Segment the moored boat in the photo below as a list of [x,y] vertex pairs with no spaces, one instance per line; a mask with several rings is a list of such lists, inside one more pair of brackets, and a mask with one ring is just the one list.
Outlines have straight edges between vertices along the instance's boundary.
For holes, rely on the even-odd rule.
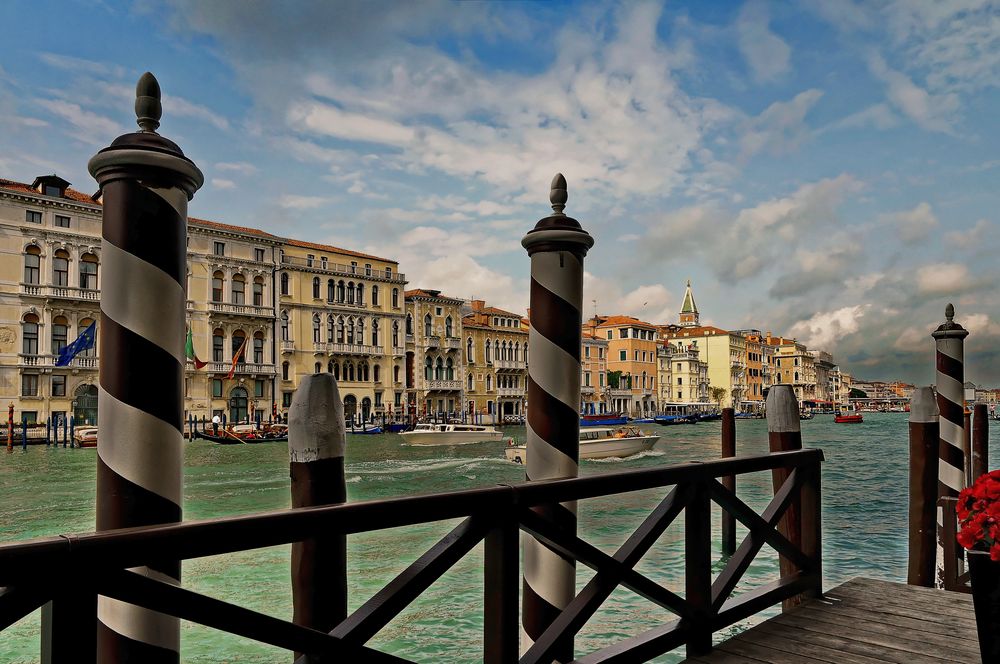
[[503,433],[490,426],[463,424],[434,424],[426,423],[416,425],[415,429],[398,434],[409,444],[429,446],[434,445],[444,445],[467,444],[494,441],[500,441]]
[[[650,450],[660,436],[647,434],[633,425],[615,428],[599,428],[587,429],[580,432],[579,459],[595,459],[615,457],[622,458],[632,456],[643,451]],[[510,461],[523,464],[527,462],[526,445],[514,445],[512,440],[504,450],[505,457]]]
[[358,429],[358,428],[349,429],[348,433],[356,435],[370,435],[381,434],[385,431],[379,426],[374,426],[372,427],[362,428]]
[[227,445],[232,444],[250,444],[276,442],[288,442],[287,426],[282,424],[265,425],[260,430],[251,425],[238,425],[219,429],[217,434],[206,431],[196,431],[193,437],[202,439],[219,444]]
[[688,415],[666,415],[653,417],[653,421],[657,424],[667,426],[685,424],[696,424],[699,420],[699,416],[696,414],[690,414]]
[[98,427],[94,426],[82,426],[75,428],[73,437],[78,447],[83,448],[93,448],[97,446]]
[[854,414],[835,414],[834,419],[835,423],[863,423],[863,416],[859,413]]
[[580,427],[601,427],[623,425],[627,424],[628,419],[623,413],[605,413],[601,414],[589,414],[581,416]]

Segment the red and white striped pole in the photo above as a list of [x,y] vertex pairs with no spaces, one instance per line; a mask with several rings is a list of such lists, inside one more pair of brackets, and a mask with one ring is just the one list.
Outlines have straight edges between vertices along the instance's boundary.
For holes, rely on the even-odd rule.
[[[187,204],[204,180],[201,172],[177,145],[155,133],[161,113],[159,84],[148,72],[138,80],[135,108],[141,131],[120,137],[90,160],[88,168],[101,187],[103,199],[99,415],[97,490],[97,531],[181,521],[182,516],[183,384],[185,358],[186,274],[186,236]],[[179,661],[179,619],[107,597],[98,598],[98,661],[102,663],[175,663]],[[173,584],[179,584],[180,561],[165,559],[133,571]]]
[[[940,432],[938,453],[939,459],[937,497],[956,497],[966,484],[964,441],[964,340],[970,333],[954,321],[954,307],[950,303],[945,307],[946,322],[939,326],[932,334],[936,344],[936,385]],[[938,577],[940,586],[943,581],[944,546],[958,547],[957,542],[943,543],[939,535]],[[936,514],[940,534],[944,516],[939,507]]]
[[[552,180],[550,198],[554,214],[541,220],[521,241],[531,260],[528,396],[526,477],[529,481],[576,477],[578,473],[581,369],[580,353],[582,334],[583,260],[594,241],[578,222],[562,213],[568,196],[565,177],[558,173]],[[522,538],[523,560],[522,649],[527,650],[575,596],[575,562],[528,535]],[[540,506],[533,509],[543,518],[563,529],[576,533],[576,502]],[[554,649],[553,656],[559,663],[573,660],[573,638],[567,638]]]

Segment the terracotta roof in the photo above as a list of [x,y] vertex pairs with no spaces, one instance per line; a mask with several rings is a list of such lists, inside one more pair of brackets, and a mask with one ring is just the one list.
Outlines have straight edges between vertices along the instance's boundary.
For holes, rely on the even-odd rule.
[[211,228],[233,232],[250,234],[277,240],[282,240],[279,237],[261,230],[247,227],[238,226],[191,217],[189,217],[188,221]]
[[398,264],[398,261],[332,246],[321,244],[286,238],[286,243],[292,246],[315,249],[321,251],[327,251],[385,262]]
[[514,317],[520,319],[522,318],[521,315],[497,308],[492,306],[490,307],[486,307],[480,311],[484,313],[492,315],[498,315]]
[[[36,195],[43,195],[39,192],[28,184],[4,179],[0,179],[0,188],[29,193]],[[94,205],[99,205],[99,203],[95,203],[91,196],[71,188],[65,189],[65,198],[78,202]]]
[[601,322],[596,327],[606,327],[624,325],[634,325],[643,326],[652,329],[656,329],[657,326],[630,316],[617,315],[600,318]]
[[670,338],[682,339],[689,337],[698,337],[716,335],[727,335],[731,333],[715,326],[702,326],[698,327],[685,327],[673,333],[666,334]]
[[409,298],[418,297],[449,300],[456,304],[460,304],[464,302],[461,298],[457,298],[443,294],[438,290],[418,288],[404,291],[404,299]]

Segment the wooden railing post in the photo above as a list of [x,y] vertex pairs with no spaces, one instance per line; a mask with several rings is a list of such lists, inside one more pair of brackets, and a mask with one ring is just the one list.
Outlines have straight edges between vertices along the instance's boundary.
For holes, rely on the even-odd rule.
[[[766,416],[768,428],[769,451],[772,453],[802,449],[801,428],[798,405],[792,386],[787,384],[777,384],[770,388],[766,401]],[[778,526],[779,532],[798,548],[802,549],[801,499],[797,497],[792,499]],[[773,490],[776,495],[791,473],[788,468],[777,468],[772,471]],[[783,556],[779,556],[780,577],[785,578],[795,574],[797,569],[792,561]],[[799,596],[784,601],[782,606],[784,611],[790,610],[802,602]]]
[[686,657],[694,657],[706,654],[712,650],[712,631],[710,626],[712,585],[711,566],[711,513],[708,489],[704,481],[697,481],[691,488],[691,498],[685,509],[685,599],[692,612],[692,617],[688,626],[689,634],[686,644]]
[[989,420],[986,404],[976,404],[974,408],[974,415],[972,439],[972,478],[973,482],[988,471],[989,451]]
[[909,529],[908,584],[933,588],[936,548],[935,536],[936,532],[935,516],[938,473],[939,413],[933,389],[929,386],[915,389],[911,400],[909,422]]
[[516,664],[519,657],[519,530],[516,520],[505,518],[485,537],[484,584],[484,664]]
[[[722,447],[721,454],[722,458],[732,457],[736,455],[736,436],[735,413],[734,408],[723,408],[722,413],[722,424],[721,439]],[[734,516],[724,509],[721,512],[721,547],[723,555],[733,555],[736,549],[736,522]],[[726,475],[721,478],[722,485],[735,494],[736,488],[736,475]]]
[[[295,393],[289,411],[289,466],[292,504],[294,508],[346,503],[345,461],[346,435],[343,406],[334,376],[328,372],[305,377]],[[295,624],[323,631],[330,631],[347,616],[347,567],[346,534],[333,531],[291,544],[291,572],[293,603],[293,620]]]
[[42,664],[67,664],[71,663],[92,664],[96,663],[97,635],[97,595],[93,592],[78,591],[73,594],[64,594],[43,605],[41,619],[41,645],[40,652]]
[[807,474],[801,489],[801,531],[800,535],[802,552],[810,559],[812,568],[808,571],[810,580],[810,589],[804,593],[807,597],[814,598],[822,597],[823,591],[822,554],[822,507],[821,474],[820,461],[801,469]]

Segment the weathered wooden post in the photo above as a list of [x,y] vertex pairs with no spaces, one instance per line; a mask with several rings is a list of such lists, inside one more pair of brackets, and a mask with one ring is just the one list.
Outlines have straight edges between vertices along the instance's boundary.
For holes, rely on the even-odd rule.
[[936,398],[931,387],[916,388],[911,400],[909,422],[909,547],[907,584],[933,588],[936,550],[935,535],[935,516],[937,497],[939,428]]
[[[346,446],[344,410],[335,378],[331,373],[307,375],[294,394],[289,411],[288,439],[292,508],[345,503],[346,499],[344,457]],[[316,536],[292,545],[291,572],[293,599],[293,623],[328,633],[347,616],[347,568],[346,535],[340,532]]]
[[973,482],[972,458],[973,454],[972,449],[972,413],[967,406],[963,405],[963,451],[965,463],[965,486],[970,486]]
[[[722,411],[722,433],[721,437],[722,447],[722,458],[732,457],[736,455],[736,438],[735,409],[725,407]],[[721,534],[722,540],[721,547],[723,555],[734,555],[736,548],[736,522],[732,514],[723,508],[722,513]],[[736,475],[728,475],[721,478],[723,486],[735,494],[736,488]]]
[[988,472],[989,454],[989,419],[986,404],[976,404],[974,408],[974,420],[972,438],[972,476],[973,482],[984,474]]
[[[798,404],[792,386],[788,384],[778,384],[771,387],[766,398],[766,417],[768,428],[769,451],[773,453],[802,449],[801,429]],[[792,499],[784,516],[779,523],[778,530],[795,546],[801,549],[802,518],[799,496]],[[773,492],[777,494],[791,472],[787,468],[772,469]],[[779,556],[779,566],[781,578],[792,576],[798,568],[784,556]],[[796,597],[783,601],[783,610],[789,610],[800,603],[800,599]]]
[[7,452],[13,452],[13,438],[14,416],[14,405],[11,401],[8,408],[7,437]]
[[[182,511],[183,387],[185,355],[187,203],[204,181],[202,173],[176,144],[156,133],[161,113],[159,84],[148,71],[138,80],[135,107],[140,131],[120,137],[92,158],[87,167],[100,185],[103,198],[102,253],[103,268],[100,333],[100,370],[97,493],[97,531],[181,521]],[[98,661],[103,662],[178,662],[179,619],[103,596],[98,603]],[[179,584],[180,564],[178,560],[160,560],[140,569],[141,573],[170,583]]]
[[[577,477],[578,473],[581,368],[583,261],[594,240],[576,221],[563,213],[568,196],[566,180],[561,173],[552,179],[550,197],[553,214],[540,220],[521,240],[531,260],[529,341],[531,352],[528,368],[528,401],[531,405],[528,415],[526,480],[536,480]],[[523,537],[523,596],[522,627],[526,638],[521,647],[528,648],[575,596],[575,563],[534,538]],[[532,508],[544,519],[571,533],[576,533],[576,502]],[[561,662],[573,660],[573,640],[567,638],[552,651],[553,658]]]
[[[949,303],[945,309],[946,321],[931,334],[936,343],[936,382],[940,432],[938,453],[939,459],[939,478],[936,498],[945,497],[956,497],[965,485],[964,422],[964,340],[970,333],[954,321],[954,306]],[[944,566],[944,546],[960,547],[954,539],[945,545],[939,536],[938,575],[939,585],[943,584]],[[943,527],[944,512],[939,508],[936,513],[939,532]]]

